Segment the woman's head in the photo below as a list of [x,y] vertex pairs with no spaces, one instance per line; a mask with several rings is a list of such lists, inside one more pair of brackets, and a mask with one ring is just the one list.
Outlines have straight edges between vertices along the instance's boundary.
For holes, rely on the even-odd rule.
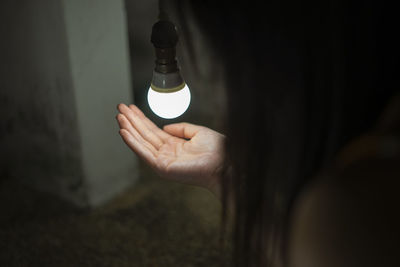
[[234,236],[235,248],[234,258],[236,266],[256,266],[276,261],[275,256],[280,257],[291,206],[293,201],[304,184],[331,163],[339,149],[352,139],[366,131],[371,130],[385,105],[396,89],[392,86],[398,79],[394,72],[398,57],[394,38],[386,34],[392,27],[388,10],[373,2],[339,1],[324,1],[317,3],[282,1],[247,1],[243,3],[232,1],[182,1],[176,0],[179,14],[184,21],[188,19],[184,14],[190,14],[207,39],[207,44],[224,68],[227,99],[227,137],[226,151],[227,161],[232,168],[231,175],[224,180],[226,192],[230,191],[234,198],[235,218]]

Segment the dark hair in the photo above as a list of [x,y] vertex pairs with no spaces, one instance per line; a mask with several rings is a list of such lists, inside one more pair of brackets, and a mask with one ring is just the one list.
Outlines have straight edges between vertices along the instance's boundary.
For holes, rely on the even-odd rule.
[[391,16],[389,7],[382,8],[385,3],[366,1],[245,1],[176,1],[179,13],[185,21],[184,14],[189,10],[200,28],[208,38],[208,43],[224,66],[228,100],[227,115],[227,127],[226,160],[231,169],[224,179],[225,209],[227,197],[230,193],[234,201],[234,249],[233,258],[235,266],[271,266],[283,256],[287,226],[293,201],[307,182],[331,163],[339,149],[352,139],[371,129],[390,98],[399,87],[397,70],[398,58],[398,43],[395,28],[395,16]]

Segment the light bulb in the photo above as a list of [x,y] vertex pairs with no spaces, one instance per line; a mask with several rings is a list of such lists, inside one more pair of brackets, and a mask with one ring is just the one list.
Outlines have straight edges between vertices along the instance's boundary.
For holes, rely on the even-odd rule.
[[148,102],[151,109],[157,116],[167,119],[172,119],[180,116],[186,111],[190,104],[191,98],[191,94],[189,89],[181,75],[177,62],[176,55],[176,45],[178,41],[178,34],[175,25],[171,22],[165,19],[161,19],[152,26],[151,42],[154,44],[156,59],[151,84],[147,96]]
[[186,84],[183,88],[177,91],[171,92],[167,92],[157,91],[150,87],[148,91],[147,97],[148,103],[152,111],[158,116],[167,119],[172,119],[181,116],[188,108],[190,104],[191,98],[191,94],[188,86]]

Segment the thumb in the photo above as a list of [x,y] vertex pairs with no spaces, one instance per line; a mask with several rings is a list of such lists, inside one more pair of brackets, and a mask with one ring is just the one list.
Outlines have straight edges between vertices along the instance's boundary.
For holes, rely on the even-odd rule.
[[183,138],[190,139],[195,136],[198,132],[198,131],[202,129],[202,126],[200,126],[188,123],[172,123],[174,124],[164,125],[163,130],[172,135],[178,137]]

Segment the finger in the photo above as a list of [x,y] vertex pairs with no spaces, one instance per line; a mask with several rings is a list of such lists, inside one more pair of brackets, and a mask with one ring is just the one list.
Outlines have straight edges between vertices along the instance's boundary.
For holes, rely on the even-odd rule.
[[132,150],[149,164],[152,166],[155,166],[155,163],[156,159],[153,153],[136,138],[127,130],[125,129],[120,129],[119,133],[124,141]]
[[165,143],[167,139],[171,137],[172,136],[162,130],[155,124],[149,119],[148,119],[142,111],[136,106],[132,104],[128,107],[138,116],[139,116],[148,128],[152,131],[158,136],[159,136]]
[[142,137],[132,125],[128,119],[122,114],[118,114],[117,117],[118,122],[121,129],[125,129],[126,130],[137,140],[144,146],[153,153],[154,156],[158,155],[157,154],[157,149],[150,143],[144,139]]
[[175,124],[170,124],[163,127],[164,131],[174,136],[180,137],[183,138],[190,139],[196,135],[202,128],[202,126],[200,126],[188,123],[173,123]]
[[164,143],[159,136],[158,136],[147,127],[141,118],[134,113],[130,108],[123,104],[120,104],[118,107],[119,111],[130,121],[132,125],[142,137],[158,149],[164,144]]

